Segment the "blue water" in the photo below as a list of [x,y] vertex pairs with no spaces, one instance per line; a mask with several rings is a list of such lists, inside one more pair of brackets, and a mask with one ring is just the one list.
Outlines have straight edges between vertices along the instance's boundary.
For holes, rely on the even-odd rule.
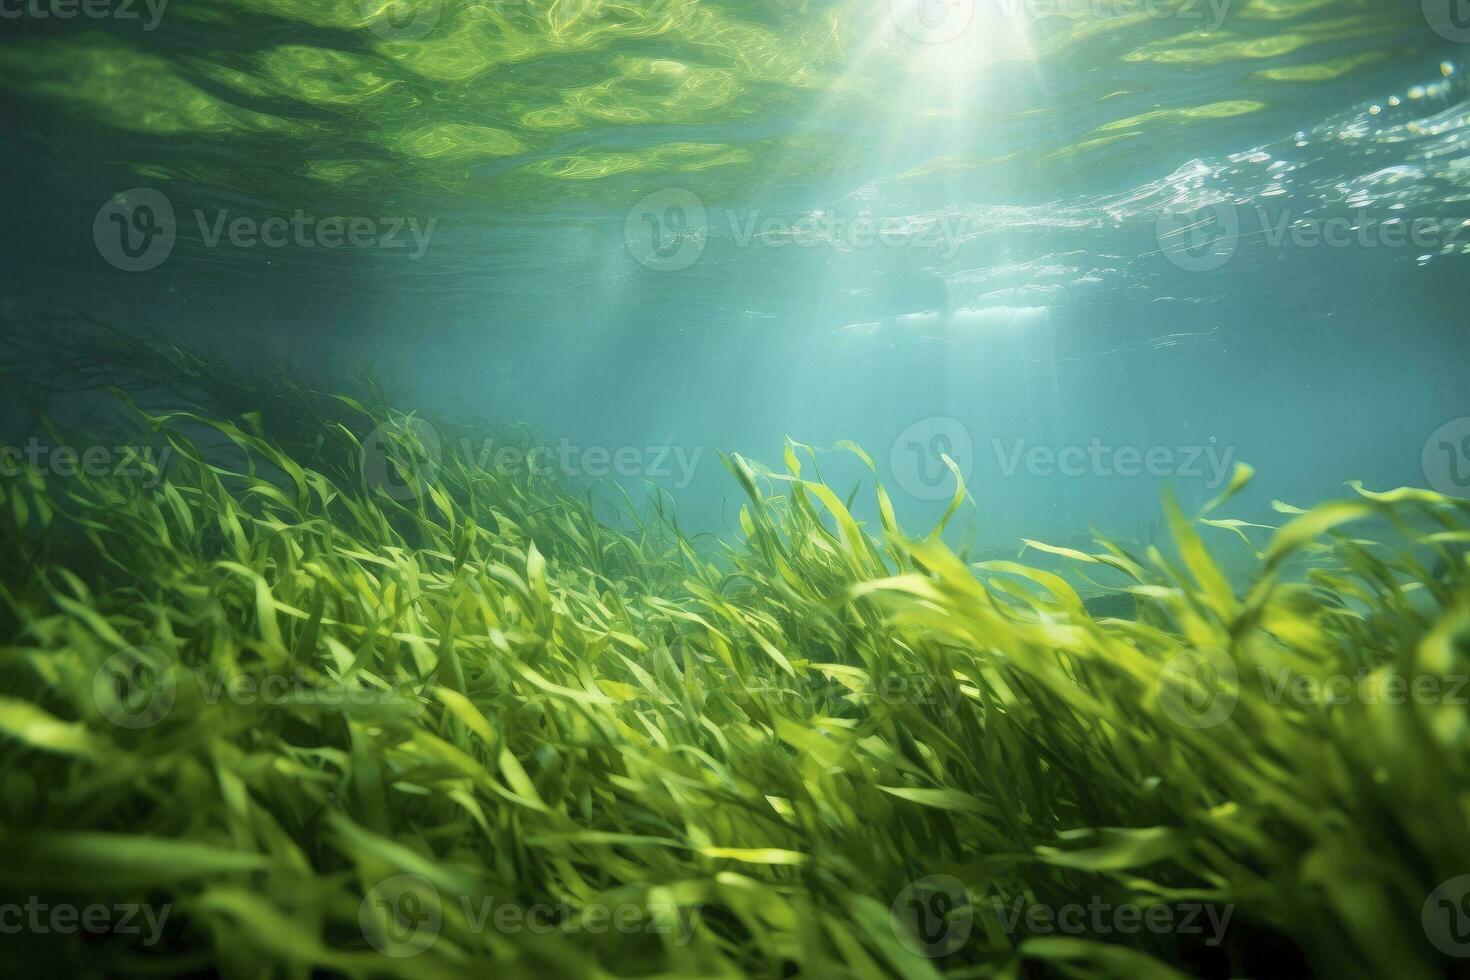
[[[1166,484],[1194,506],[1212,497],[1238,461],[1260,474],[1235,512],[1259,520],[1273,498],[1303,506],[1344,492],[1344,480],[1470,493],[1466,307],[1470,283],[1470,119],[1461,31],[1414,3],[1296,2],[935,5],[930,22],[880,3],[529,4],[503,15],[484,5],[445,5],[425,36],[392,35],[355,3],[172,5],[151,31],[125,21],[12,20],[0,50],[7,115],[0,312],[13,319],[72,310],[223,353],[245,365],[267,358],[323,382],[362,366],[386,376],[403,402],[443,417],[529,421],[575,480],[607,472],[636,490],[647,480],[674,495],[687,528],[731,527],[738,493],[718,457],[734,451],[779,468],[786,436],[818,448],[824,477],[842,489],[873,476],[837,443],[848,439],[869,451],[905,523],[920,531],[944,512],[954,485],[940,453],[950,454],[973,496],[977,547],[1003,553],[1024,536],[1065,542],[1095,526],[1120,537],[1143,536]],[[174,212],[167,258],[141,272],[119,267],[116,235],[136,233],[137,190],[163,194]],[[372,245],[323,247],[321,220],[367,218]],[[299,212],[313,224],[305,243],[260,244],[262,222]],[[230,241],[235,218],[255,231]]]

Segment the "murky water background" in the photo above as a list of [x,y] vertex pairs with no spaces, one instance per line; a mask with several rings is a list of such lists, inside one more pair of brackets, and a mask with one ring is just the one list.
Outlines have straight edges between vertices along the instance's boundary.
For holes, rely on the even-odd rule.
[[[1152,517],[1165,482],[1188,503],[1208,499],[1235,461],[1250,461],[1261,476],[1235,510],[1247,518],[1277,497],[1304,505],[1338,493],[1345,479],[1470,493],[1470,407],[1464,399],[1470,275],[1470,117],[1463,60],[1470,29],[1451,4],[1330,0],[967,0],[828,2],[529,0],[508,3],[244,0],[96,5],[91,16],[30,0],[7,8],[0,47],[5,215],[0,311],[13,318],[75,309],[252,360],[269,356],[313,377],[364,364],[389,377],[406,402],[449,415],[531,421],[572,477],[606,475],[671,489],[689,527],[727,527],[736,490],[717,455],[732,450],[778,465],[784,436],[829,449],[848,439],[869,450],[904,519],[918,526],[942,513],[954,483],[939,454],[955,459],[979,504],[981,546],[1005,549],[1021,535],[1064,541],[1092,526],[1130,537]],[[823,475],[841,487],[866,477],[856,458],[834,454]]]

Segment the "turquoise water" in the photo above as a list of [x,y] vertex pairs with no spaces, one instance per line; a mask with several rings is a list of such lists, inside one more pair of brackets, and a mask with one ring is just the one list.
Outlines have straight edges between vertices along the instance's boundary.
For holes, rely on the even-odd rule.
[[[1464,399],[1470,158],[1462,31],[1449,4],[1281,0],[1218,2],[749,2],[542,0],[498,4],[176,0],[67,18],[45,4],[9,7],[0,49],[6,214],[0,308],[13,319],[76,311],[323,380],[365,366],[387,377],[404,402],[446,417],[529,421],[571,478],[609,475],[636,489],[647,479],[674,494],[688,527],[728,528],[735,488],[717,458],[725,450],[778,464],[785,436],[828,450],[849,439],[872,454],[902,516],[918,526],[942,513],[954,484],[941,454],[953,458],[977,501],[979,546],[1003,552],[1023,536],[1066,541],[1094,525],[1125,538],[1144,535],[1167,483],[1187,502],[1204,502],[1238,460],[1258,468],[1241,517],[1279,498],[1302,506],[1340,493],[1343,480],[1470,491],[1470,424]],[[840,487],[864,478],[862,463],[835,453],[824,476]]]
[[1470,353],[1470,0],[0,0],[0,719],[0,962],[8,974],[270,977],[1027,977],[1465,977],[1470,955],[1469,499]]

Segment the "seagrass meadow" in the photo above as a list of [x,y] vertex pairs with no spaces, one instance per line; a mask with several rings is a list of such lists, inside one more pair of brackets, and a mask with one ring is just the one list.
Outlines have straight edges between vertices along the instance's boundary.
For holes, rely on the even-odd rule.
[[292,980],[1470,980],[1470,0],[0,0],[0,977]]
[[[1137,554],[1101,539],[1086,552],[1032,541],[1020,560],[967,561],[937,528],[899,528],[882,484],[840,489],[821,482],[812,448],[791,442],[778,469],[733,454],[723,461],[743,497],[737,536],[686,537],[669,511],[628,501],[620,520],[597,516],[590,492],[531,471],[475,466],[450,439],[429,447],[413,415],[380,400],[236,378],[173,346],[127,341],[105,359],[110,376],[133,354],[155,380],[109,387],[91,441],[138,446],[136,471],[61,477],[9,459],[0,509],[0,820],[8,966],[82,975],[776,977],[1286,976],[1427,978],[1450,974],[1456,935],[1435,923],[1443,886],[1470,870],[1467,709],[1456,682],[1470,657],[1470,503],[1421,489],[1364,489],[1305,511],[1278,502],[1276,527],[1230,520],[1232,495],[1253,477],[1246,466],[1201,514],[1163,499],[1164,540]],[[115,927],[67,932],[48,912],[66,903]],[[1233,545],[1251,556],[1247,574],[1231,582],[1213,555]],[[1095,616],[1096,598],[1128,596],[1127,615]],[[857,494],[875,498],[879,521],[852,516]],[[1331,677],[1351,678],[1351,696],[1332,696]],[[962,488],[945,520],[974,506]],[[24,914],[53,928],[12,929]]]

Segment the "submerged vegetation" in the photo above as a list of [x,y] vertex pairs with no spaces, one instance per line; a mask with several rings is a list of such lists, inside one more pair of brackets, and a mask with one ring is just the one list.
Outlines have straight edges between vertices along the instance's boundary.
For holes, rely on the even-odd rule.
[[[144,907],[133,928],[6,937],[18,964],[156,974],[206,970],[243,976],[1198,976],[1436,977],[1450,971],[1457,935],[1437,932],[1432,913],[1464,896],[1440,886],[1470,871],[1470,718],[1455,680],[1470,673],[1470,503],[1419,490],[1365,491],[1303,513],[1283,504],[1276,529],[1225,519],[1230,492],[1197,516],[1163,502],[1168,545],[1025,550],[1068,562],[1069,577],[1017,561],[964,562],[934,533],[904,533],[880,487],[874,523],[853,516],[854,498],[813,478],[817,453],[791,442],[780,473],[731,456],[731,479],[744,491],[740,541],[696,546],[661,509],[618,524],[599,519],[586,496],[538,473],[483,469],[379,398],[323,395],[289,384],[232,382],[183,352],[142,346],[107,363],[169,368],[168,398],[100,375],[133,417],[136,469],[60,475],[8,456],[0,512],[0,818],[4,901]],[[1095,617],[1071,583],[1105,575],[1127,617]],[[1257,557],[1248,581],[1231,581],[1211,553],[1244,542]],[[90,435],[54,431],[56,445],[117,444],[94,418]]]

